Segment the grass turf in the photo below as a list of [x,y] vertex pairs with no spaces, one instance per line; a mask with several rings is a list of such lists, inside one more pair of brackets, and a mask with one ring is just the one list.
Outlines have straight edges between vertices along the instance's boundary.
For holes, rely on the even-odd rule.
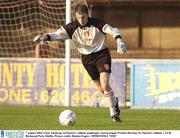
[[[122,123],[117,123],[113,122],[109,115],[109,112],[107,108],[103,108],[83,107],[64,107],[42,106],[6,106],[0,105],[0,130],[180,130],[180,110],[151,110],[129,109],[121,109],[121,113]],[[61,126],[58,121],[59,113],[65,109],[71,109],[76,113],[77,117],[77,121],[75,126]]]

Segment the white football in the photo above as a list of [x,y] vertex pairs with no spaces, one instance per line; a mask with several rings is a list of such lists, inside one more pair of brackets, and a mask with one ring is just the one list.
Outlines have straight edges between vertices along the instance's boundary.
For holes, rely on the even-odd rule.
[[61,112],[59,116],[59,120],[60,124],[64,126],[69,126],[67,125],[71,126],[75,125],[76,121],[76,116],[75,112],[74,112],[70,110],[65,110]]

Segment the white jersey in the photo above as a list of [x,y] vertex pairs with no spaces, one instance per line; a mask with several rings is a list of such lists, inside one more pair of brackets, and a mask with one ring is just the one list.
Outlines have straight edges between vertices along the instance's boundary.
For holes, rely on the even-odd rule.
[[121,38],[121,36],[119,30],[116,28],[114,28],[104,22],[94,18],[88,18],[88,21],[86,25],[85,26],[81,26],[77,20],[72,22],[68,24],[63,26],[55,32],[53,33],[48,33],[50,37],[50,40],[54,40],[63,39],[63,40],[68,39],[72,39],[75,45],[80,53],[85,55],[100,51],[101,50],[105,49],[107,46],[105,34],[109,34],[115,38]]

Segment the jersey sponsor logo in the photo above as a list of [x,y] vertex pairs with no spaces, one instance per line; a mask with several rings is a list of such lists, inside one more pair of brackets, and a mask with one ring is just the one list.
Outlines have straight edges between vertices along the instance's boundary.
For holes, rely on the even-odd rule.
[[90,44],[91,45],[95,35],[95,29],[92,28],[92,27],[88,27],[84,29],[82,33],[82,41],[86,44]]

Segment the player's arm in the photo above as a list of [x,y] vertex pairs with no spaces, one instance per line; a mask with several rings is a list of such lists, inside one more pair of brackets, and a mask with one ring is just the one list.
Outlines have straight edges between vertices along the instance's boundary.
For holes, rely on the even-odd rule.
[[67,33],[63,26],[56,31],[51,33],[47,33],[42,35],[38,35],[35,37],[34,37],[33,41],[48,41],[63,40],[70,39],[70,38]]
[[105,24],[102,29],[103,32],[108,34],[112,36],[117,42],[117,52],[121,54],[125,53],[126,52],[126,48],[124,43],[123,43],[120,31],[116,28],[114,28],[107,24]]

